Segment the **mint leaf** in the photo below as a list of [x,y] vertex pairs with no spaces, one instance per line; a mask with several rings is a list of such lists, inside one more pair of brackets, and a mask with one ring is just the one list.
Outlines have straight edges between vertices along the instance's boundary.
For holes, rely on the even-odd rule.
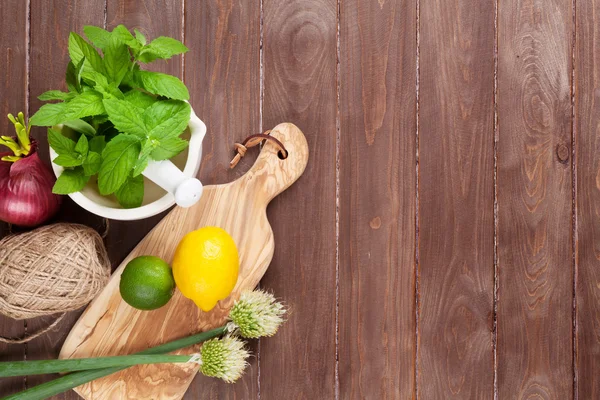
[[120,188],[127,179],[138,157],[140,150],[139,139],[134,136],[128,135],[118,135],[107,144],[102,154],[103,161],[99,173],[98,187],[101,194],[106,195],[113,193]]
[[55,103],[43,105],[30,119],[30,124],[34,126],[51,126],[68,121],[74,120],[88,116],[102,114],[105,112],[102,102],[102,97],[98,92],[92,91],[88,91],[74,97],[69,103]]
[[170,54],[170,56],[186,53],[189,49],[181,42],[175,39],[170,37],[160,36],[152,41],[149,46],[154,50],[159,50],[164,54],[162,55]]
[[153,139],[160,139],[174,137],[178,137],[188,125],[190,119],[191,109],[190,105],[185,102],[177,100],[168,100],[164,101],[160,101],[154,104],[144,112],[144,119],[147,127],[150,131],[148,136]]
[[100,128],[100,125],[103,124],[108,121],[108,115],[104,114],[102,115],[100,115],[91,117],[91,119],[90,123],[95,126],[99,126],[98,127],[96,130],[98,132]]
[[104,71],[102,59],[94,47],[93,47],[80,36],[72,31],[69,37],[68,51],[72,61],[76,66],[85,56],[85,60],[83,66],[83,72],[95,71],[101,73],[105,72]]
[[53,126],[63,122],[64,118],[64,114],[66,110],[69,103],[52,103],[50,104],[45,104],[31,117],[29,121],[31,126]]
[[105,110],[102,102],[103,98],[99,92],[93,90],[89,90],[75,97],[68,103],[63,119],[69,121],[89,116],[104,114]]
[[172,137],[170,138],[164,139],[159,142],[157,147],[152,151],[151,155],[152,159],[157,161],[170,159],[180,153],[188,146],[188,142],[178,137]]
[[81,135],[74,149],[77,153],[85,157],[88,154],[89,150],[89,144],[86,136],[85,135]]
[[123,94],[116,83],[117,82],[111,82],[110,84],[102,86],[95,86],[95,89],[103,95],[104,99],[124,99],[124,95]]
[[117,37],[120,41],[136,51],[140,50],[142,46],[140,42],[138,42],[124,25],[119,25],[113,29],[112,34],[113,36]]
[[136,177],[142,174],[143,172],[147,167],[149,162],[150,156],[151,155],[147,154],[143,156],[142,156],[137,160],[133,170],[133,176]]
[[74,92],[80,92],[81,90],[79,81],[77,81],[75,68],[74,63],[70,61],[67,66],[67,68],[65,76],[65,80],[67,84],[69,91]]
[[87,84],[97,90],[100,91],[100,88],[108,88],[109,84],[107,78],[102,74],[96,71],[87,71],[82,74]]
[[62,174],[58,178],[53,188],[52,192],[56,194],[64,195],[80,191],[84,188],[90,177],[85,176],[84,172],[82,167],[78,167],[71,170],[64,170]]
[[77,92],[82,93],[81,82],[81,76],[85,60],[84,56],[76,66],[71,60],[68,64],[65,79],[68,87],[71,92]]
[[96,133],[96,131],[93,126],[92,126],[86,122],[80,119],[75,119],[77,120],[74,120],[63,122],[63,126],[64,125],[80,133],[82,133],[89,136],[94,136]]
[[60,155],[65,154],[70,154],[74,153],[76,144],[74,141],[66,137],[60,132],[56,130],[48,128],[48,141],[50,145],[55,152]]
[[146,63],[150,63],[160,58],[162,58],[161,57],[146,46],[146,47],[140,54],[137,59],[139,62]]
[[98,173],[101,167],[102,161],[101,155],[96,152],[90,151],[82,165],[83,167],[84,173],[86,176],[90,176],[94,175]]
[[139,61],[146,63],[159,59],[169,59],[175,55],[184,53],[188,51],[188,48],[181,42],[172,38],[162,36],[155,39],[148,45],[142,49],[138,57]]
[[139,158],[136,161],[133,171],[133,177],[137,177],[139,175],[145,170],[148,165],[150,154],[155,148],[155,141],[151,140],[147,140],[142,147]]
[[60,100],[64,101],[72,99],[76,94],[77,93],[69,92],[63,92],[59,90],[51,90],[45,92],[39,96],[38,97],[39,100],[43,101]]
[[89,25],[83,26],[83,30],[87,38],[97,47],[103,50],[108,44],[111,36],[110,32],[107,31],[99,27]]
[[135,81],[134,77],[136,73],[140,70],[140,66],[137,62],[133,64],[133,68],[127,72],[125,76],[122,81],[122,85],[124,85],[128,86],[132,88],[140,88],[140,87]]
[[84,157],[79,154],[71,153],[73,154],[62,154],[57,157],[53,160],[53,163],[60,166],[68,168],[68,167],[72,167],[81,166],[84,161]]
[[146,138],[147,131],[142,116],[142,110],[136,107],[132,104],[124,100],[110,99],[104,99],[104,105],[111,121],[117,130],[127,133],[135,135],[141,138]]
[[134,29],[135,36],[137,40],[142,46],[146,45],[146,38],[139,30],[135,29]]
[[104,149],[106,145],[105,136],[96,136],[92,138],[91,138],[89,142],[89,148],[91,152],[95,152],[101,154]]
[[75,66],[75,76],[77,84],[78,88],[79,86],[78,92],[80,93],[82,92],[81,81],[85,63],[86,61],[86,57],[83,57]]
[[130,176],[122,186],[117,190],[115,194],[120,205],[126,208],[132,208],[139,207],[143,204],[144,190],[144,180],[142,176],[132,177]]
[[121,42],[116,36],[111,36],[109,43],[104,49],[104,58],[103,60],[104,68],[109,79],[113,82],[119,85],[126,74],[131,63],[129,51],[126,45]]
[[174,115],[179,113],[188,114],[188,121],[191,108],[187,102],[179,100],[162,100],[154,103],[144,111],[143,118],[146,125],[149,130],[153,129],[158,126],[172,119]]
[[150,93],[178,100],[189,100],[189,93],[187,88],[183,82],[176,77],[162,73],[138,70],[134,74],[134,79],[136,83]]
[[119,85],[115,82],[111,82],[108,88],[108,92],[115,98],[122,100],[124,99],[124,95],[122,91],[120,90]]
[[144,92],[137,90],[130,90],[124,94],[124,99],[138,108],[145,109],[149,107],[153,104],[159,100],[157,98]]
[[68,121],[74,120],[88,116],[101,114],[105,113],[102,101],[102,95],[94,90],[89,90],[76,96],[69,103],[55,103],[43,105],[30,119],[30,124],[34,126],[51,126]]

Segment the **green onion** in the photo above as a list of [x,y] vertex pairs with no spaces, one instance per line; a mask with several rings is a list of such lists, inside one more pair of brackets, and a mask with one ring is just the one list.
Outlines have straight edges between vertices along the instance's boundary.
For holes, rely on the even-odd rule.
[[[229,316],[230,321],[225,326],[145,350],[136,355],[113,357],[109,359],[124,358],[131,360],[142,355],[153,355],[167,353],[218,337],[226,333],[237,335],[248,338],[254,338],[273,335],[282,323],[285,312],[284,306],[271,295],[260,291],[242,293],[241,297],[234,305]],[[222,340],[215,340],[205,343],[200,350],[200,355],[202,363],[201,372],[206,375],[220,378],[228,382],[232,382],[239,378],[245,367],[248,353],[243,347],[243,342],[226,335]],[[41,400],[119,371],[134,363],[130,362],[124,365],[105,367],[109,364],[98,364],[101,359],[92,359],[96,368],[104,368],[75,372],[7,397],[3,399],[35,400]],[[28,370],[27,374],[37,373]]]
[[189,363],[193,356],[187,355],[180,355],[158,354],[156,355],[133,355],[106,357],[74,359],[45,360],[0,362],[0,377],[7,377],[71,372],[116,367],[129,367],[135,365],[146,364],[169,363]]
[[[101,378],[119,371],[127,367],[112,367],[94,370],[75,372],[15,394],[4,397],[4,400],[42,400],[89,382],[93,380]],[[227,328],[223,326],[210,331],[204,332],[174,341],[148,349],[137,354],[145,354],[147,355],[168,353],[180,349],[188,347],[219,336],[225,333]]]

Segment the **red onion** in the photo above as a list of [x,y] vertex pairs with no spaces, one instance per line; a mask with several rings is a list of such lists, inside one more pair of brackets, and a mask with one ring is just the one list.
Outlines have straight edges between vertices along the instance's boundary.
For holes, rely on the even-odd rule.
[[[15,124],[18,134],[11,143],[19,145],[20,155],[19,150],[7,153],[1,153],[0,158],[9,158],[15,161],[0,161],[0,220],[19,226],[31,227],[39,225],[47,221],[58,211],[62,198],[58,195],[52,193],[52,189],[56,179],[48,166],[41,161],[37,153],[37,147],[35,141],[30,141],[28,129],[23,129],[20,133],[18,124],[13,117],[11,121]],[[21,112],[18,119],[22,120]],[[27,139],[23,136],[26,131]]]

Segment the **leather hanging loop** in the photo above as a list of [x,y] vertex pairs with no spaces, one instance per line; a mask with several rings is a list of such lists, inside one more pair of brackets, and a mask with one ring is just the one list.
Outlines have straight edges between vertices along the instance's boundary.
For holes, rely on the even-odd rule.
[[235,143],[234,147],[237,153],[230,163],[230,168],[233,169],[246,154],[248,149],[256,146],[260,144],[264,141],[270,141],[277,146],[282,155],[284,159],[287,158],[288,153],[283,144],[279,140],[274,137],[270,135],[271,129],[263,133],[251,135],[246,138],[242,143]]

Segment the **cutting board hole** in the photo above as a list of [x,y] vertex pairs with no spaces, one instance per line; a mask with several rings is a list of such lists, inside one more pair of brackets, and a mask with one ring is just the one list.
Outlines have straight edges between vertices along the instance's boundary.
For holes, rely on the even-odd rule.
[[287,155],[284,155],[282,151],[278,151],[278,155],[279,159],[284,160],[289,157],[289,150]]

